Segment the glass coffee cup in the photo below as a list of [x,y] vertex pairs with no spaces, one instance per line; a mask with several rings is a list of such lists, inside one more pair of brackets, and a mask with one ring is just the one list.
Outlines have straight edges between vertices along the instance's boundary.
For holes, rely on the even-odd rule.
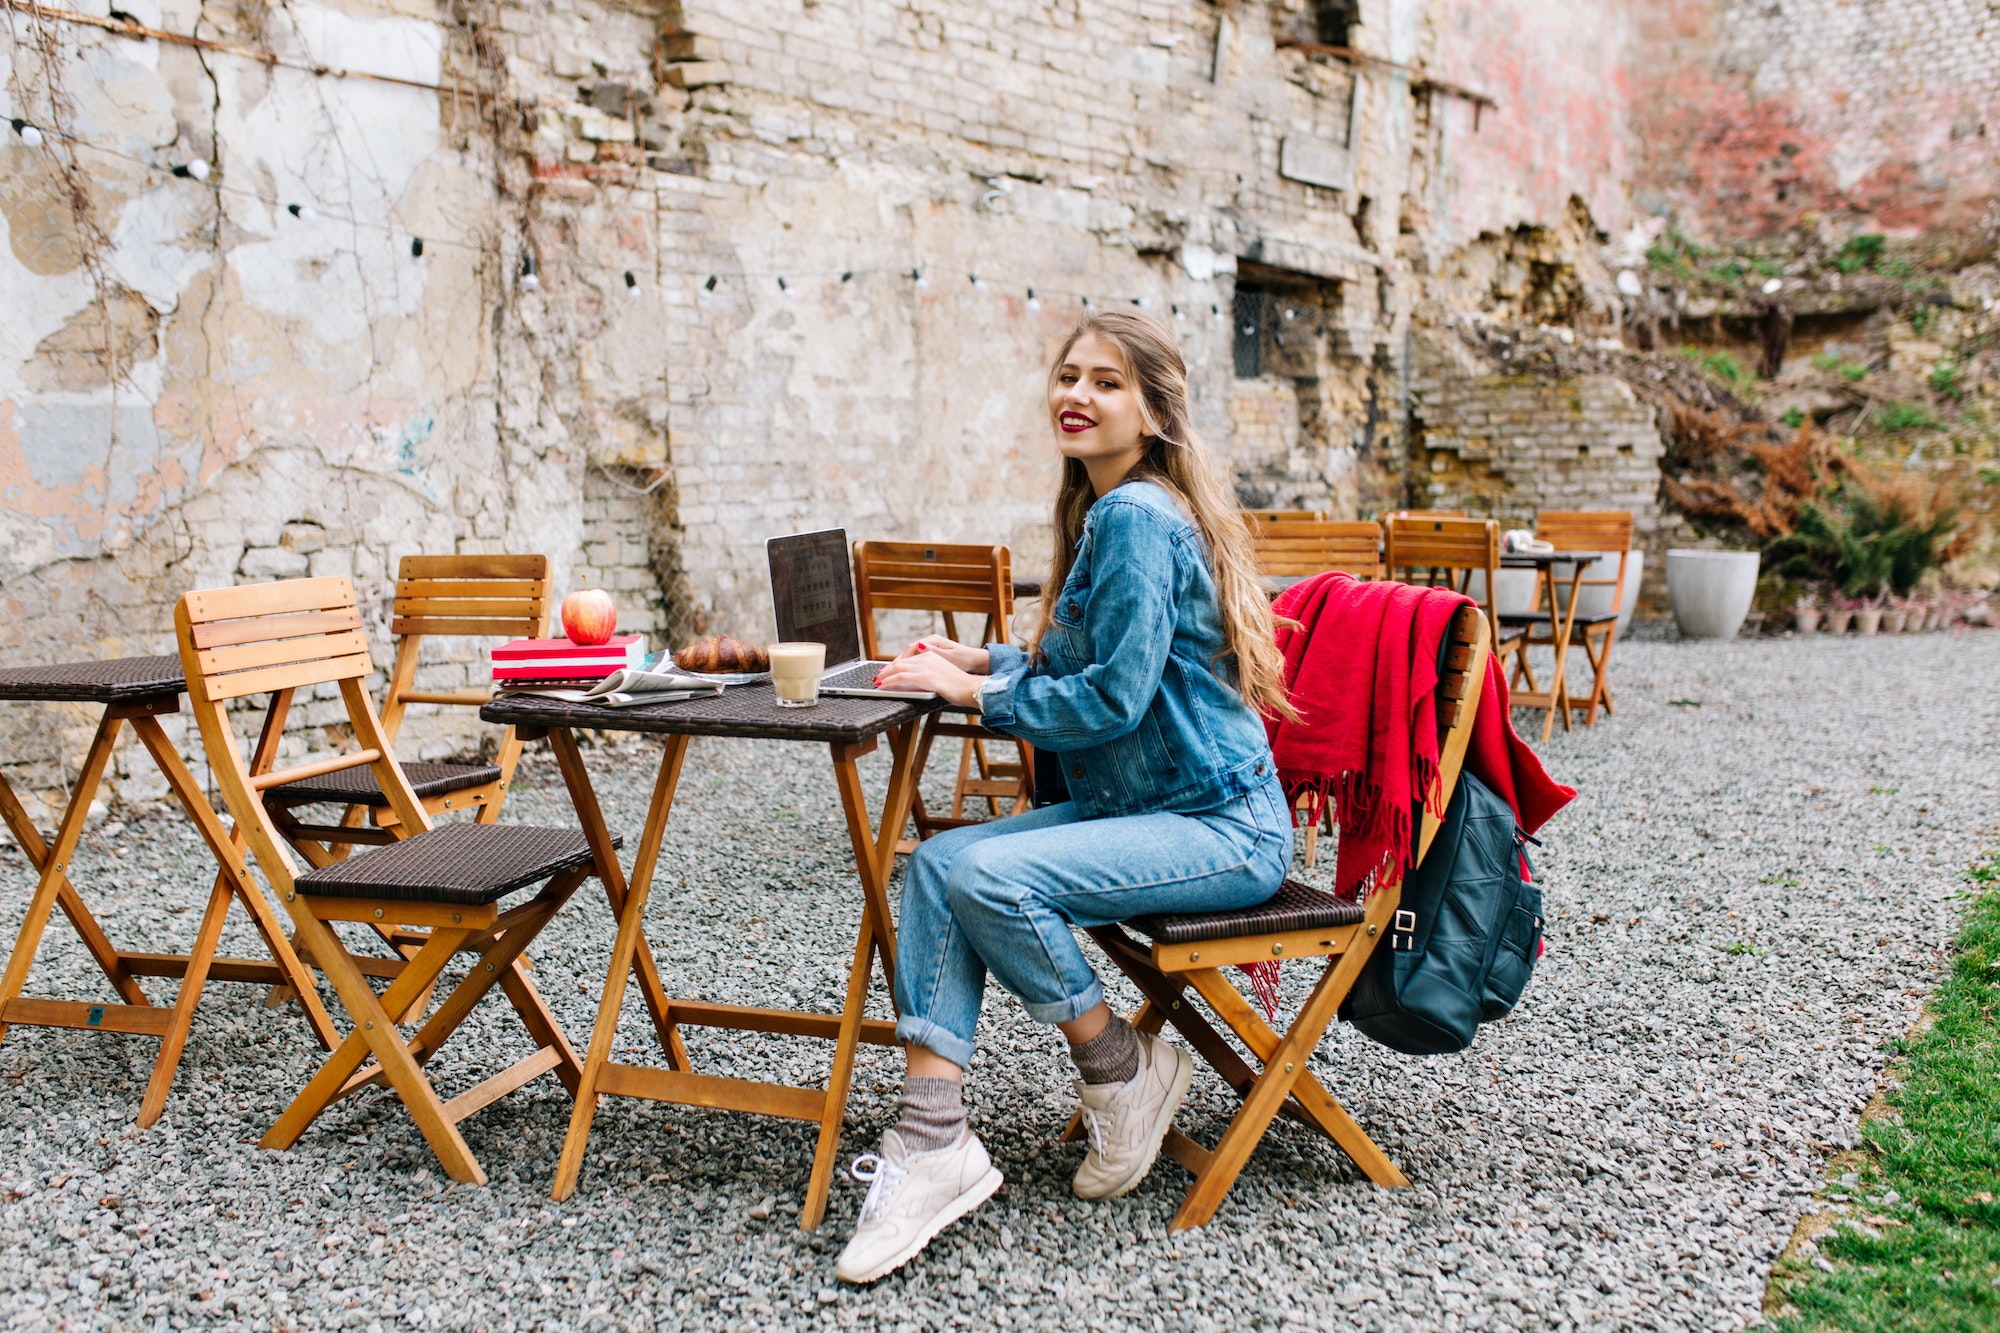
[[772,682],[778,705],[782,707],[809,707],[819,703],[819,689],[825,663],[825,645],[817,642],[782,642],[770,645],[769,653]]

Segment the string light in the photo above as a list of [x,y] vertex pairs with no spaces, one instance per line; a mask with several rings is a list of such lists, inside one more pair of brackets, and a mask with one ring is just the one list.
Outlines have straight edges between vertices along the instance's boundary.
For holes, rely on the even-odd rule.
[[845,284],[851,281],[855,273],[851,270],[845,270],[840,275],[840,282]]
[[710,299],[715,292],[720,279],[714,275],[710,275],[702,286],[699,293],[702,299]]
[[300,221],[307,224],[315,224],[319,219],[319,215],[313,207],[295,203],[287,206],[287,211]]
[[42,132],[35,126],[23,119],[13,118],[10,125],[25,145],[31,148],[41,147],[43,141]]
[[783,297],[787,299],[793,298],[795,294],[793,290],[789,285],[785,277],[781,275],[777,277],[777,284]]
[[176,166],[172,170],[173,175],[180,178],[206,182],[212,172],[209,162],[204,159],[196,159]]
[[1172,312],[1174,319],[1178,322],[1186,322],[1186,314],[1178,304],[1172,304]]
[[1026,308],[1031,313],[1040,311],[1041,303],[1036,296],[1034,289],[1031,287],[1027,289]]
[[532,256],[524,256],[522,261],[520,285],[523,290],[530,291],[539,290],[541,284],[537,271],[535,262]]
[[1223,313],[1220,309],[1219,304],[1211,303],[1211,310],[1212,316],[1217,322],[1221,322],[1224,318]]
[[630,269],[623,274],[628,297],[635,300],[639,298],[641,294],[635,274]]
[[924,291],[928,289],[928,281],[921,268],[912,269],[912,276],[914,280],[914,286],[917,291]]
[[410,252],[413,258],[423,258],[425,250],[425,244],[422,237],[413,237],[411,241]]
[[974,289],[983,293],[988,290],[988,284],[975,273],[969,275],[970,282]]
[[1088,294],[1081,295],[1081,304],[1084,309],[1089,310],[1094,308]]

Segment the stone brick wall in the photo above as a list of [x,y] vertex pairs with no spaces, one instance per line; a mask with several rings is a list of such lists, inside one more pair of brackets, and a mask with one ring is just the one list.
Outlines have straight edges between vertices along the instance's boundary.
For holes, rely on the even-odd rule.
[[1991,244],[1992,209],[2000,198],[2000,11],[1982,0],[1922,0],[1894,5],[1841,0],[1641,0],[1631,6],[1635,37],[1653,57],[1634,64],[1634,198],[1644,212],[1668,214],[1690,233],[1719,240],[1780,235],[1792,228],[1954,233]]
[[1426,508],[1463,509],[1474,516],[1496,518],[1507,528],[1533,528],[1537,510],[1620,509],[1635,514],[1635,547],[1650,548],[1660,527],[1658,466],[1663,447],[1652,407],[1639,401],[1626,381],[1606,373],[1559,377],[1514,374],[1477,360],[1446,332],[1420,336],[1412,391],[1414,491]]

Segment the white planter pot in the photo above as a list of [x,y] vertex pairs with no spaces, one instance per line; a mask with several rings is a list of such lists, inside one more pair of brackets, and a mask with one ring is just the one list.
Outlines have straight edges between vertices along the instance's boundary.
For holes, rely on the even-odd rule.
[[[1636,607],[1644,565],[1644,551],[1632,550],[1626,563],[1625,582],[1618,611],[1617,633],[1622,638],[1627,632]],[[1608,614],[1613,603],[1613,588],[1606,584],[1578,588],[1579,617],[1591,617]],[[1585,567],[1581,578],[1612,580],[1616,577],[1618,562],[1616,554],[1600,557]],[[1566,611],[1568,607],[1568,588],[1573,566],[1559,563],[1553,570],[1559,603]],[[1503,574],[1501,582],[1505,593],[1507,576]]]
[[[1500,615],[1527,614],[1537,609],[1538,590],[1537,585],[1538,571],[1531,569],[1502,569],[1496,580],[1495,612]],[[1486,600],[1485,576],[1483,571],[1472,571],[1469,580],[1468,595],[1483,606]]]
[[1690,638],[1730,638],[1736,636],[1751,606],[1760,565],[1760,553],[1736,551],[1670,550],[1667,554],[1667,581],[1671,606],[1680,631]]

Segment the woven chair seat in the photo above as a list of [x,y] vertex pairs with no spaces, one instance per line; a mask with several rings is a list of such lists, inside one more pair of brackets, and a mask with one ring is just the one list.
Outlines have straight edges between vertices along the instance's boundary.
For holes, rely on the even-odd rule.
[[[268,804],[280,807],[324,803],[384,808],[389,804],[370,766],[343,770],[284,784],[269,791],[265,797]],[[419,800],[496,782],[503,776],[498,766],[419,762],[402,764],[405,776]]]
[[321,867],[296,878],[297,889],[312,895],[482,906],[592,860],[583,830],[512,825],[451,824]]
[[1223,912],[1144,916],[1126,923],[1158,943],[1176,944],[1358,924],[1366,917],[1363,904],[1342,899],[1288,878],[1274,895],[1261,904]]
[[[1530,612],[1526,613],[1502,613],[1499,618],[1503,625],[1510,627],[1550,624],[1550,615],[1546,612]],[[1596,626],[1616,621],[1618,617],[1616,613],[1587,615],[1578,613],[1572,624],[1577,627]]]

